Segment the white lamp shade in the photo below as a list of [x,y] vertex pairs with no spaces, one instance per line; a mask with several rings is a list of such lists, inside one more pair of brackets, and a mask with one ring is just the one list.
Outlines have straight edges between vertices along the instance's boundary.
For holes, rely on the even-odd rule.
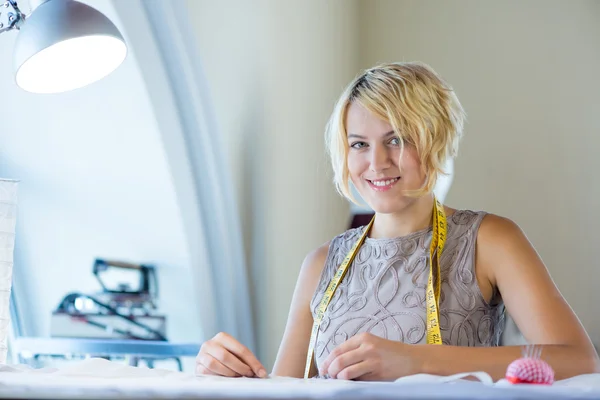
[[28,92],[37,93],[59,93],[83,87],[108,75],[122,63],[127,54],[127,48],[124,40],[117,28],[106,16],[88,5],[72,0],[48,0],[37,7],[22,26],[16,40],[14,58],[17,85]]

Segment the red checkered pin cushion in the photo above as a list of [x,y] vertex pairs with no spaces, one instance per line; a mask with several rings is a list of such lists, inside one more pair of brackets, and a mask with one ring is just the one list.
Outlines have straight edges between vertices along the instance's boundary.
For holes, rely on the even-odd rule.
[[538,346],[525,346],[523,357],[514,361],[508,366],[506,374],[506,379],[513,384],[523,383],[528,384],[542,384],[551,385],[554,381],[554,372],[550,365],[541,359],[541,352],[542,348]]

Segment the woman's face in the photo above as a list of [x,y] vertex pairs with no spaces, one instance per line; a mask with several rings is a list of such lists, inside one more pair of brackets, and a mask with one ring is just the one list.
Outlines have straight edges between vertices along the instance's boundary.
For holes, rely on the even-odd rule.
[[417,190],[422,187],[425,181],[425,175],[421,169],[421,164],[414,146],[405,142],[402,158],[400,160],[400,146],[398,137],[389,123],[380,119],[358,103],[353,102],[349,106],[346,118],[346,125],[348,136],[348,167],[350,179],[364,200],[377,213],[392,213],[400,211],[417,199],[403,195],[405,190]]

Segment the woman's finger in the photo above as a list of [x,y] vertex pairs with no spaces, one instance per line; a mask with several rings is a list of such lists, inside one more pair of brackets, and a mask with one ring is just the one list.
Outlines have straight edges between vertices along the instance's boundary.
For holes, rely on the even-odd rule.
[[[235,371],[229,368],[222,363],[210,354],[205,353],[199,356],[199,366],[203,366],[207,370],[208,374],[212,374],[224,376],[229,377],[239,377],[240,375]],[[207,373],[205,372],[199,372],[202,373]]]
[[360,347],[361,341],[355,336],[337,346],[328,356],[323,363],[319,369],[320,375],[324,375],[328,374],[331,375],[329,372],[329,367],[334,360],[342,355],[355,350]]
[[372,372],[371,363],[366,360],[356,363],[352,364],[345,368],[340,371],[337,375],[337,379],[350,380],[370,380],[368,375]]
[[207,348],[207,353],[217,360],[222,364],[228,368],[232,370],[241,376],[253,377],[255,374],[250,366],[246,364],[239,359],[226,348],[224,347],[215,347]]
[[260,362],[249,349],[240,343],[232,337],[226,333],[222,333],[215,337],[229,352],[233,353],[237,358],[250,367],[256,376],[263,378],[267,376],[266,370]]
[[326,371],[327,374],[333,378],[337,378],[339,373],[353,365],[357,364],[364,361],[364,352],[360,348],[358,348],[345,352],[334,358],[329,365],[328,369]]

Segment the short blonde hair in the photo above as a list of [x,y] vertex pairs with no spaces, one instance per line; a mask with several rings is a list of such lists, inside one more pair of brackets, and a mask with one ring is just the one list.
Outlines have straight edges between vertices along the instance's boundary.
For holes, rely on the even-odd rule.
[[349,189],[349,174],[347,165],[348,149],[346,122],[347,111],[351,103],[356,102],[383,120],[390,124],[400,140],[401,156],[406,142],[415,146],[424,172],[427,178],[423,188],[406,193],[411,196],[418,196],[431,193],[440,174],[445,174],[443,167],[448,159],[456,156],[466,115],[452,88],[447,84],[426,64],[415,62],[399,62],[382,64],[366,70],[352,81],[344,91],[337,102],[326,128],[326,144],[334,172],[334,182],[338,191],[349,200],[356,202]]

